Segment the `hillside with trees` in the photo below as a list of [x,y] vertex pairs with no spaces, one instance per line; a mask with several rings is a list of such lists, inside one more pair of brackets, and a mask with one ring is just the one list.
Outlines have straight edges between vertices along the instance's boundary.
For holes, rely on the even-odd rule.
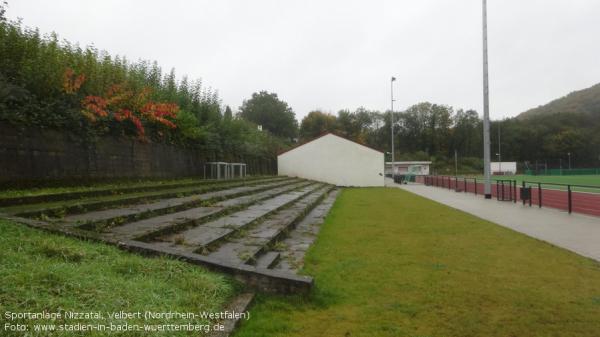
[[538,116],[547,116],[560,113],[578,113],[600,116],[600,83],[588,88],[573,92],[561,98],[552,101],[552,102],[524,112],[519,115],[519,119],[523,119]]

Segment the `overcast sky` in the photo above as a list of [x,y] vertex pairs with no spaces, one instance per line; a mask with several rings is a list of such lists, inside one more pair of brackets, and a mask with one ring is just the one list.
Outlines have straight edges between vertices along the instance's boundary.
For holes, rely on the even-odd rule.
[[[186,74],[191,78],[202,78],[205,84],[218,90],[223,102],[236,110],[254,91],[265,90],[275,92],[293,108],[299,120],[314,108],[334,113],[341,109],[365,108],[384,110],[390,106],[390,76],[398,77],[395,85],[396,107],[403,109],[422,100],[451,105],[458,108],[482,110],[481,0],[406,0],[370,1],[330,0],[267,1],[259,0],[166,1],[84,0],[9,0],[8,18],[23,18],[25,26],[39,27],[43,33],[55,31],[62,38],[84,45],[94,44],[97,48],[135,60],[140,58],[158,61],[165,71],[175,66],[178,75]],[[600,82],[600,0],[489,0],[490,98],[492,119],[507,117]]]

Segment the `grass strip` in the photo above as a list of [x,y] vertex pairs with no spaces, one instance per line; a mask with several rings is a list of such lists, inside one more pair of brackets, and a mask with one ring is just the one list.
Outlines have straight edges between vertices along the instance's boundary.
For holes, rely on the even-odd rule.
[[596,337],[600,328],[600,264],[594,261],[399,189],[366,188],[343,190],[325,221],[315,244],[309,250],[303,272],[314,277],[315,287],[309,298],[260,295],[251,311],[252,320],[244,322],[236,337],[257,336],[435,336],[459,337],[551,336]]

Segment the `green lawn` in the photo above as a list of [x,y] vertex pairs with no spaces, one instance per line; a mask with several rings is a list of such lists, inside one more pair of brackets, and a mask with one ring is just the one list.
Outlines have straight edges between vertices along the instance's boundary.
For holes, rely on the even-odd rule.
[[305,273],[315,276],[316,287],[309,298],[260,295],[252,312],[252,319],[244,324],[235,337],[260,336],[400,336],[463,337],[550,336],[597,337],[600,330],[600,263],[577,255],[398,189],[373,188],[369,189],[345,189],[336,202],[324,225],[317,241],[307,255]]
[[[32,321],[21,320],[9,322],[5,316],[5,312],[39,312],[43,310],[54,312],[59,310],[89,312],[113,312],[118,311],[193,312],[222,310],[226,302],[240,290],[238,284],[228,277],[209,272],[197,266],[165,258],[151,259],[120,251],[115,247],[72,239],[39,231],[0,219],[0,336],[27,336],[22,332],[11,332],[4,329],[6,323],[32,323]],[[53,323],[110,323],[119,324],[130,323],[179,324],[184,323],[203,324],[208,322],[200,320],[189,320],[183,319],[143,321],[138,319],[128,320],[112,320],[105,316],[105,321],[89,319],[81,320],[61,320]],[[191,333],[152,333],[128,332],[117,336],[198,336],[199,332]],[[82,334],[55,332],[32,334],[36,336],[78,336]],[[86,336],[106,336],[110,333],[85,333]],[[50,321],[35,321],[41,323]]]

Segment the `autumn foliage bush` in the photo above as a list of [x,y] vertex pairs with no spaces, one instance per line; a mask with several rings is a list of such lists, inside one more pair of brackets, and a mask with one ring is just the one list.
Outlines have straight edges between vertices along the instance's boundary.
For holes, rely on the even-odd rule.
[[[101,122],[106,122],[115,121],[119,123],[128,123],[135,127],[137,135],[140,140],[147,140],[144,124],[154,124],[163,127],[163,130],[176,129],[177,126],[175,122],[179,108],[177,104],[169,102],[155,102],[150,99],[151,88],[146,87],[138,92],[128,88],[126,84],[113,84],[106,92],[103,96],[88,95],[81,100],[82,114],[93,124]],[[85,75],[82,74],[76,75],[72,68],[66,68],[64,75],[64,80],[63,87],[66,94],[76,94],[85,80]],[[164,135],[164,131],[158,131],[159,136]]]

